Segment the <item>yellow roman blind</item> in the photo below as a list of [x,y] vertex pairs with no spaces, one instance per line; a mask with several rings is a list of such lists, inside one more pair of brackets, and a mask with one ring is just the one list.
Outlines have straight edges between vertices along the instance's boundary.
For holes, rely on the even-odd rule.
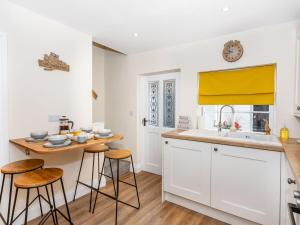
[[273,65],[269,65],[261,66],[230,70],[203,72],[199,72],[199,92],[198,101],[199,105],[222,105],[226,104],[233,105],[274,105],[275,74],[276,66],[274,63]]

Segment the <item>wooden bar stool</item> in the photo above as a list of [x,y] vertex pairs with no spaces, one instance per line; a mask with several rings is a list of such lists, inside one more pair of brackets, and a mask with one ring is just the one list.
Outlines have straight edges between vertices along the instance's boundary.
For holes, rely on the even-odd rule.
[[[102,169],[101,173],[100,171],[100,161],[99,154],[105,152],[109,151],[109,147],[103,144],[98,144],[84,149],[81,162],[75,189],[73,201],[75,201],[78,184],[81,184],[91,189],[90,195],[90,199],[89,212],[91,212],[93,192],[94,191],[92,190],[97,191],[97,189],[93,187],[94,172],[95,156],[97,153],[98,161],[98,181],[101,181],[101,177],[104,176],[111,178],[113,181],[113,175],[112,168],[110,165],[112,176],[109,176],[103,173],[103,166]],[[86,184],[80,181],[80,176],[84,159],[85,153],[93,154],[92,174],[91,181],[91,185]],[[115,184],[114,187],[115,189]],[[111,165],[111,161],[110,164]]]
[[[138,209],[140,208],[140,203],[139,196],[136,179],[134,167],[133,162],[132,155],[130,150],[112,150],[104,153],[104,158],[102,170],[103,173],[103,169],[106,158],[115,160],[117,160],[117,187],[115,192],[115,196],[112,196],[100,191],[100,188],[101,176],[98,185],[98,189],[95,200],[93,208],[93,213],[94,213],[96,205],[98,194],[99,193],[100,193],[115,200],[116,201],[116,205],[115,224],[117,225],[118,219],[118,202],[122,203],[131,207]],[[125,202],[119,200],[119,182],[135,187],[138,202],[138,206],[135,206]],[[125,158],[130,158],[132,166],[133,173],[134,179],[135,184],[128,183],[119,179],[119,161],[122,159],[127,159]],[[110,166],[111,168],[111,163]]]
[[[7,217],[6,221],[1,213],[0,212],[0,217],[4,223],[5,224],[9,224],[10,215],[11,203],[12,194],[12,190],[14,175],[20,174],[35,170],[43,167],[44,163],[44,160],[40,159],[25,159],[27,160],[22,160],[13,162],[6,165],[1,168],[1,173],[3,174],[1,190],[0,195],[0,205],[2,199],[4,186],[5,184],[5,178],[10,175],[10,181],[9,198],[8,203]],[[43,216],[43,213],[41,205],[41,198],[38,187],[37,190],[38,196],[29,204],[32,204],[38,197],[39,201],[41,210],[41,216]],[[25,210],[24,210],[17,216],[19,217]]]
[[[28,212],[29,204],[29,200],[30,190],[34,188],[45,187],[47,195],[47,200],[44,198],[45,201],[49,204],[50,210],[41,220],[39,224],[43,224],[46,222],[50,215],[52,215],[54,225],[58,225],[57,212],[61,214],[69,223],[73,225],[70,214],[66,197],[62,178],[63,174],[63,170],[58,168],[46,168],[44,169],[40,169],[30,172],[21,175],[16,178],[14,183],[16,190],[13,207],[11,221],[11,225],[15,219],[14,218],[14,213],[18,195],[19,189],[24,189],[27,191],[26,200],[25,217],[24,224],[27,225]],[[63,214],[60,210],[56,208],[55,198],[53,188],[53,183],[60,180],[61,185],[68,217]],[[48,185],[50,186],[52,197],[53,205],[52,205],[48,189]]]

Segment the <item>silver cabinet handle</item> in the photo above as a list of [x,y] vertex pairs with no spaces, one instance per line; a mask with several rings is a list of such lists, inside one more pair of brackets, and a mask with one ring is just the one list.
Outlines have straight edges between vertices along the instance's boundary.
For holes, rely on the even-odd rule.
[[294,198],[296,199],[300,199],[300,192],[298,191],[294,191]]
[[296,184],[296,181],[294,179],[288,178],[287,181],[288,184]]

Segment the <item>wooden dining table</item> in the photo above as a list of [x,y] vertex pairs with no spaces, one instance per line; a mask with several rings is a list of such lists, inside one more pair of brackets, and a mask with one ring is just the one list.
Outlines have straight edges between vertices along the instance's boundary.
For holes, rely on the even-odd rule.
[[15,139],[11,139],[10,142],[21,148],[25,150],[26,155],[29,155],[31,151],[32,152],[39,154],[47,154],[63,152],[70,151],[78,149],[82,149],[88,147],[98,144],[106,144],[122,140],[124,135],[120,134],[116,134],[112,136],[114,137],[107,138],[91,139],[89,140],[85,143],[79,143],[73,140],[69,146],[50,148],[42,146],[46,143],[46,141],[36,142],[29,142],[24,138]]

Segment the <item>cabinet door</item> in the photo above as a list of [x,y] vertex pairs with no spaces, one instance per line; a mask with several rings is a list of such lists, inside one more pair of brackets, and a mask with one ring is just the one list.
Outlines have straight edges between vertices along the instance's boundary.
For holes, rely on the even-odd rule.
[[280,161],[281,153],[277,152],[268,151],[229,146],[217,145],[213,145],[212,162],[212,173],[211,206],[215,208],[255,222],[266,225],[278,225],[280,212]]
[[300,117],[300,27],[297,32],[296,57],[296,65],[295,88],[295,96],[294,98],[295,100],[294,115]]
[[189,141],[170,139],[165,139],[168,143],[164,144],[163,169],[164,191],[204,204],[209,205],[210,203],[210,177],[211,155],[211,144]]
[[[295,178],[291,168],[290,167],[288,160],[285,158],[285,177],[284,184],[283,184],[285,188],[285,199],[284,206],[286,211],[285,214],[285,224],[288,225],[292,225],[291,220],[289,213],[288,203],[292,203],[295,204],[294,191],[297,191],[298,189],[297,185],[293,183],[289,183],[288,184],[288,179],[289,179],[293,182],[295,181]],[[296,221],[299,221],[299,216],[295,212],[294,217],[295,219],[297,224],[300,224]]]

